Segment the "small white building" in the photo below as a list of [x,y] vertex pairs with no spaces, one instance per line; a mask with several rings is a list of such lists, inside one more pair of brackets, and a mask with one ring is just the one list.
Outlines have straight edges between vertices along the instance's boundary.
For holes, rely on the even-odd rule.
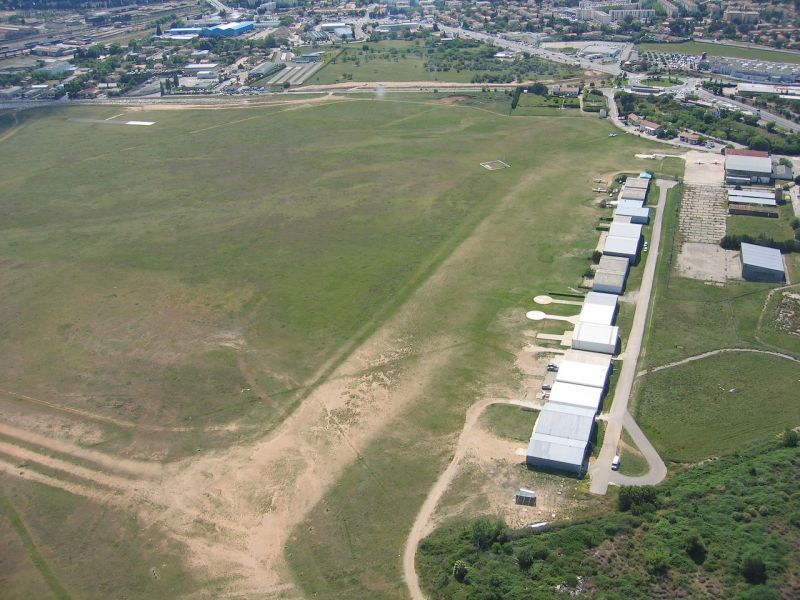
[[571,347],[574,349],[607,354],[612,355],[616,353],[619,340],[619,328],[616,326],[583,322],[579,322],[573,331]]

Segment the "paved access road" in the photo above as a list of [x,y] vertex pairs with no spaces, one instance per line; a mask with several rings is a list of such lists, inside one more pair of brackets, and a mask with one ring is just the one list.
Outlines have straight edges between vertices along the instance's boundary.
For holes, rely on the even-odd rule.
[[[627,480],[635,479],[638,484],[655,484],[666,478],[667,470],[665,464],[628,412],[627,408],[637,370],[637,366],[647,321],[657,260],[659,251],[663,217],[668,191],[678,182],[669,180],[656,180],[660,193],[650,244],[650,249],[646,262],[641,286],[638,295],[633,324],[626,345],[622,367],[616,387],[611,410],[608,416],[605,435],[602,448],[598,457],[591,466],[589,472],[591,478],[590,489],[592,493],[602,495],[606,493],[610,482],[621,483]],[[616,454],[623,427],[625,427],[648,462],[650,472],[639,478],[627,478],[611,470],[611,462]]]

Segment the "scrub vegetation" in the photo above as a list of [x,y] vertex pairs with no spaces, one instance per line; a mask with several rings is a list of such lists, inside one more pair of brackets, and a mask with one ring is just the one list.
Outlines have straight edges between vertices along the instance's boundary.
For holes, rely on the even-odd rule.
[[573,67],[559,64],[536,57],[521,57],[516,60],[494,58],[499,49],[474,40],[457,39],[444,41],[434,37],[412,41],[380,41],[348,46],[306,83],[323,84],[344,81],[429,81],[485,83],[509,83],[531,79],[553,79],[579,75],[580,71]]
[[561,595],[584,595],[599,599],[618,600],[688,597],[721,597],[745,600],[794,597],[798,590],[791,568],[800,558],[796,541],[800,524],[800,456],[796,447],[787,447],[779,440],[749,447],[738,455],[714,461],[682,473],[658,488],[621,488],[616,513],[558,526],[547,532],[508,529],[502,521],[486,518],[469,522],[457,521],[446,524],[421,543],[416,565],[431,600],[464,600],[552,598]]

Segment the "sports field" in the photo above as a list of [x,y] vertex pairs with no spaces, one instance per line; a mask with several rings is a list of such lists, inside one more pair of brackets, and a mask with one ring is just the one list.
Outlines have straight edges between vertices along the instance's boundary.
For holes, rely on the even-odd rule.
[[[653,166],[632,156],[657,145],[633,136],[607,137],[612,126],[597,119],[514,119],[459,102],[403,94],[385,99],[304,99],[251,108],[129,111],[118,107],[74,108],[23,114],[17,127],[0,130],[5,175],[0,181],[0,324],[0,406],[4,415],[0,438],[0,531],[20,560],[3,563],[1,577],[12,596],[107,597],[110,590],[131,598],[308,595],[329,598],[399,598],[405,596],[398,555],[423,498],[443,467],[468,405],[487,393],[518,393],[514,355],[526,342],[524,313],[533,294],[578,284],[596,240],[592,177]],[[500,159],[511,167],[489,172],[479,164]],[[121,566],[98,569],[112,552]],[[128,120],[154,122],[147,127],[115,125]]]
[[728,45],[697,42],[677,43],[645,43],[638,46],[639,51],[646,51],[666,53],[674,53],[692,55],[700,55],[705,52],[712,56],[728,57],[791,63],[800,63],[800,53],[794,52],[783,52],[757,48],[751,48]]

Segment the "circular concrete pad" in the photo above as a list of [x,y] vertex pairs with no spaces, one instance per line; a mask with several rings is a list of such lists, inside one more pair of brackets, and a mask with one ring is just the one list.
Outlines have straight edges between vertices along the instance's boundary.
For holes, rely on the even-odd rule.
[[531,320],[538,321],[542,320],[546,318],[546,314],[541,311],[529,311],[526,313],[526,317]]
[[553,299],[550,296],[546,295],[539,295],[534,298],[534,302],[538,304],[548,304],[552,303]]

